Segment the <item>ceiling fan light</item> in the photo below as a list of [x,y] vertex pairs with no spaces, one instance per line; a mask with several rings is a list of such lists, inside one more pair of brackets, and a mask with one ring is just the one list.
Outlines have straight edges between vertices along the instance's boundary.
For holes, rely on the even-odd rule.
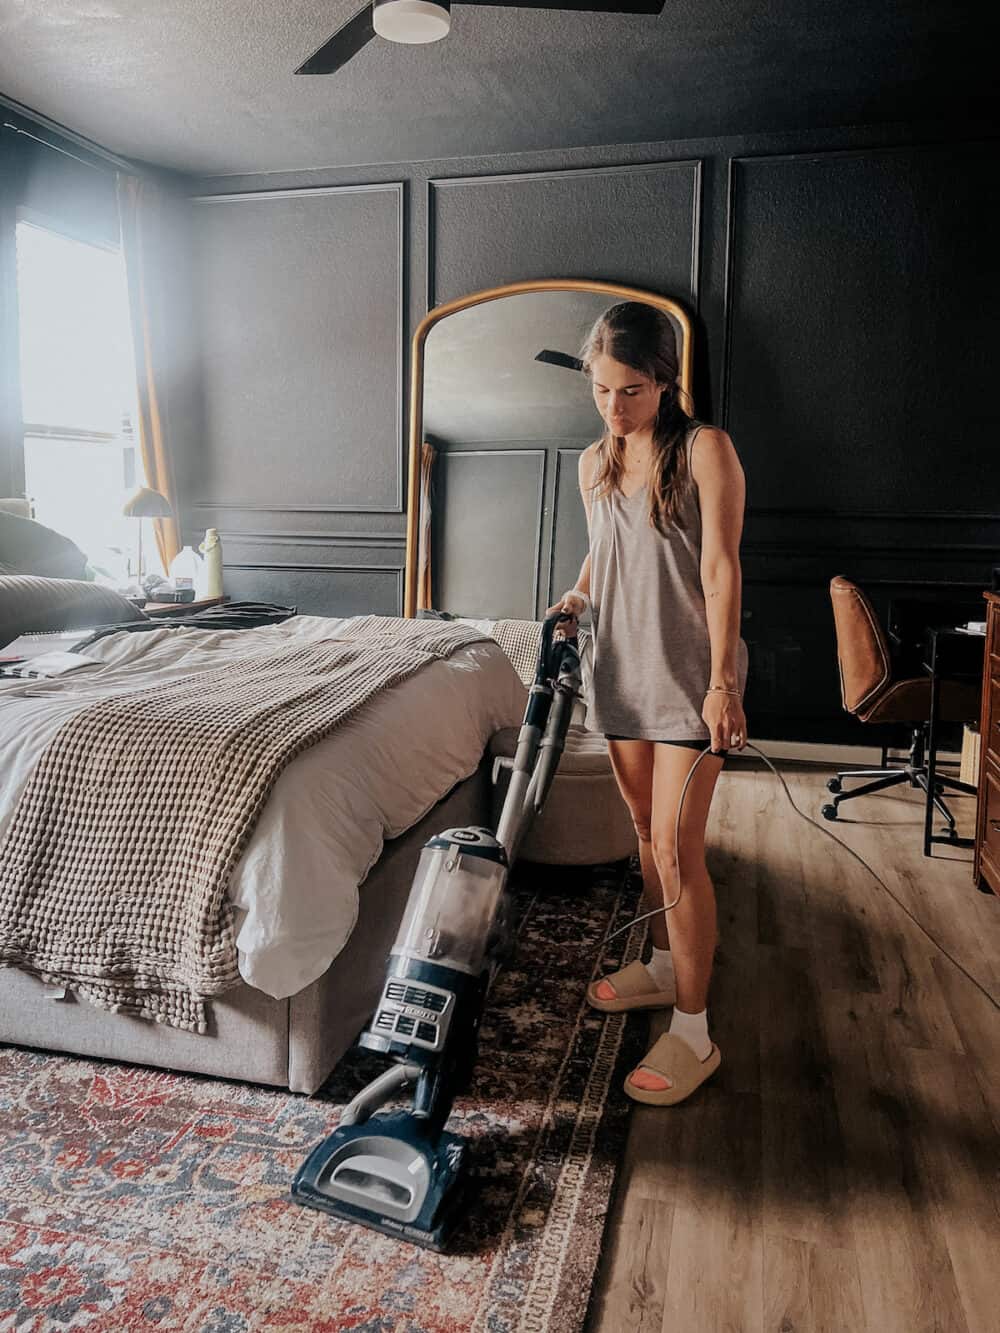
[[380,36],[393,41],[410,44],[432,42],[444,37],[450,29],[450,3],[445,0],[374,0],[372,21],[375,32]]

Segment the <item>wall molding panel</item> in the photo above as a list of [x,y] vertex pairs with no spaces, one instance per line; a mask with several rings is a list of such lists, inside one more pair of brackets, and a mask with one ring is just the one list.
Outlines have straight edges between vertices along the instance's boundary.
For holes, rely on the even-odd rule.
[[[573,277],[617,281],[674,297],[696,313],[699,294],[702,162],[683,159],[586,168],[430,178],[427,182],[426,302],[428,310],[457,296],[509,282],[544,277]],[[481,245],[471,249],[467,242],[477,235]],[[683,226],[679,235],[671,229],[671,221]],[[627,240],[621,228],[628,217]]]
[[[546,486],[548,478],[547,451],[536,447],[451,449],[440,455],[435,470],[435,513],[448,508],[450,529],[446,535],[434,528],[431,551],[446,551],[440,563],[447,576],[434,580],[435,606],[459,615],[534,618],[539,604],[544,534],[547,519]],[[462,554],[462,560],[447,559],[449,547]]]
[[363,563],[334,563],[266,560],[256,561],[225,562],[226,591],[237,600],[274,600],[281,604],[297,604],[301,613],[335,616],[348,616],[368,613],[394,615],[402,614],[404,583],[404,565],[379,566]]
[[290,544],[338,547],[363,547],[398,551],[405,548],[405,536],[350,532],[333,532],[317,533],[291,531],[255,532],[218,530],[223,544],[227,542],[260,545],[286,545]]
[[[317,490],[343,488],[344,482],[322,465],[349,458],[355,495],[343,501],[300,498],[294,493],[303,478],[282,470],[269,479],[275,501],[226,494],[215,501],[199,500],[197,509],[402,515],[405,511],[407,283],[406,185],[405,181],[194,195],[195,219],[221,216],[261,205],[285,208],[284,227],[271,237],[238,235],[232,239],[258,251],[258,272],[272,252],[281,257],[280,239],[289,238],[271,296],[288,301],[273,317],[284,322],[266,359],[254,369],[281,393],[293,419],[284,433],[280,416],[270,424],[272,438],[297,441],[299,432],[311,433],[317,446],[314,458],[307,451],[294,454],[298,470],[311,469]],[[203,323],[217,313],[207,307],[215,294],[219,309],[202,346],[207,368],[204,392],[212,393],[214,332],[232,341],[220,363],[231,400],[205,404],[204,422],[211,452],[241,447],[258,425],[250,409],[241,410],[238,385],[254,350],[228,331],[244,306],[266,326],[270,311],[257,311],[241,289],[248,284],[237,260],[220,274],[229,244],[221,240],[213,261],[203,264],[200,286],[220,284],[201,298]],[[353,438],[340,434],[360,401],[369,404],[368,418],[377,413],[390,454],[372,457],[370,442],[358,436],[356,455],[369,466],[359,468],[349,448],[338,451],[336,440]],[[353,305],[342,305],[339,319],[325,309],[322,285],[333,280],[358,283]],[[304,348],[315,356],[315,367],[296,364],[294,335],[302,337],[303,327],[329,339],[329,349]],[[353,375],[379,374],[385,359],[382,347],[390,352],[389,401],[373,388],[359,393]],[[384,197],[385,218],[378,209],[338,220],[338,208]],[[332,399],[323,382],[347,363],[346,379]],[[296,205],[305,205],[298,236],[291,236]],[[384,309],[376,315],[369,301],[381,285]],[[373,252],[380,227],[385,240],[381,251]],[[316,210],[326,205],[326,226],[317,220]],[[340,296],[338,286],[328,289],[331,300]],[[221,441],[212,431],[221,419]],[[282,292],[282,277],[294,290]],[[329,275],[326,267],[336,265],[340,271]],[[262,392],[258,406],[271,400]],[[331,439],[329,422],[337,423]],[[375,337],[380,348],[367,344]]]

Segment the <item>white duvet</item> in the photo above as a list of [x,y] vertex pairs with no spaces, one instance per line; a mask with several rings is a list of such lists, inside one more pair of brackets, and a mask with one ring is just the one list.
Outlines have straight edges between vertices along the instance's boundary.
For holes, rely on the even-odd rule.
[[[494,642],[479,642],[424,667],[402,683],[375,696],[327,738],[295,758],[280,776],[228,887],[235,914],[240,973],[247,982],[278,999],[295,993],[321,975],[346,944],[358,915],[359,889],[387,839],[403,834],[458,782],[475,772],[493,731],[521,723],[527,692],[504,653]],[[21,791],[47,743],[65,720],[99,697],[161,682],[254,654],[264,654],[329,637],[345,620],[300,615],[280,625],[240,631],[172,629],[110,635],[84,651],[99,665],[60,679],[43,681],[0,680],[0,837],[9,823]]]

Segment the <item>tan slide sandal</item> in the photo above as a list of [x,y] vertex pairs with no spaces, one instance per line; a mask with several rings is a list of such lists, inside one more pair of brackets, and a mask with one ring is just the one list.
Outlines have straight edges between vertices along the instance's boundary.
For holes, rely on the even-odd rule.
[[645,965],[639,961],[634,961],[624,968],[601,979],[610,983],[615,991],[615,997],[610,999],[599,997],[596,993],[597,982],[592,982],[587,990],[587,1000],[594,1008],[611,1013],[635,1010],[660,1008],[674,1006],[676,999],[675,990],[663,991],[655,989],[655,984]]
[[709,1056],[702,1061],[682,1038],[664,1032],[640,1062],[640,1067],[670,1080],[672,1086],[658,1090],[639,1087],[631,1083],[631,1075],[625,1079],[624,1090],[631,1099],[650,1105],[671,1106],[680,1103],[688,1097],[721,1065],[721,1054],[714,1042]]

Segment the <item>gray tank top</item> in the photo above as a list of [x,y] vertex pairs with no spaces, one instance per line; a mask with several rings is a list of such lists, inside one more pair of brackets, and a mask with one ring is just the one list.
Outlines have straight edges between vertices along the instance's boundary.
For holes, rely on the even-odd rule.
[[[648,740],[710,739],[701,712],[711,672],[711,647],[700,574],[702,524],[696,486],[690,472],[692,449],[701,424],[697,422],[689,431],[686,444],[690,483],[681,501],[682,528],[671,524],[666,538],[650,525],[648,484],[627,498],[616,492],[592,501],[590,538],[590,589],[594,637],[587,728],[596,732]],[[741,690],[746,683],[748,648],[740,638],[738,657]]]

